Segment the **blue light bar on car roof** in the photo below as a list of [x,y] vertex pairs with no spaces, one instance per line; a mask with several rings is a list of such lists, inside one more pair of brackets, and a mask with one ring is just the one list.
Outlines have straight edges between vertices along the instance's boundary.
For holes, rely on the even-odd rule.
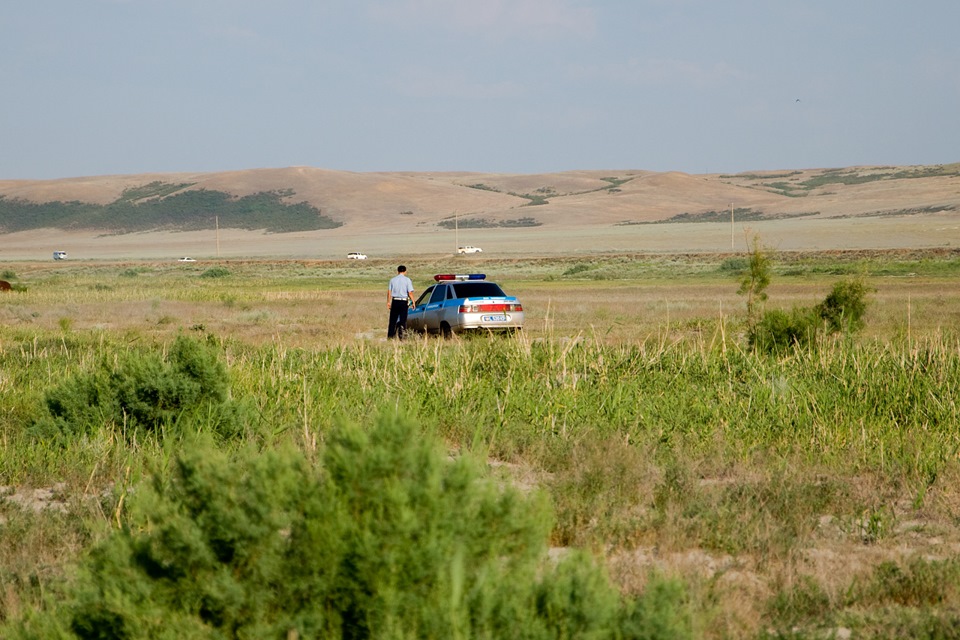
[[434,276],[436,282],[455,280],[459,281],[472,280],[485,280],[485,274],[439,274]]

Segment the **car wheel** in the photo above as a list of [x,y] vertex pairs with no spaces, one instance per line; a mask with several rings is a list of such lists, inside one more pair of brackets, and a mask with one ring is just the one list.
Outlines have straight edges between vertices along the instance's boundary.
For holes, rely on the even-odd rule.
[[453,334],[452,330],[449,324],[443,321],[440,326],[440,333],[444,339],[450,339]]

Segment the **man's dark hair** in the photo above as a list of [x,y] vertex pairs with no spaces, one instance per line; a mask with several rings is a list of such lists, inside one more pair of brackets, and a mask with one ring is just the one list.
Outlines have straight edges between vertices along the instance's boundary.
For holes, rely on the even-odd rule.
[[400,265],[399,267],[398,265],[397,272],[399,273],[403,273],[406,271],[406,267],[404,265]]

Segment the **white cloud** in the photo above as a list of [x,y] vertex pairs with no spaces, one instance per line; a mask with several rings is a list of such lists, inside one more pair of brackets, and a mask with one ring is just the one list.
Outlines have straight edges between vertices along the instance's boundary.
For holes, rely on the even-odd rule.
[[593,36],[595,29],[595,17],[593,9],[577,6],[575,0],[399,0],[391,1],[377,0],[370,5],[369,14],[378,20],[409,26],[435,25],[440,28],[463,32],[472,32],[499,38],[520,36],[555,37],[574,35],[584,37]]

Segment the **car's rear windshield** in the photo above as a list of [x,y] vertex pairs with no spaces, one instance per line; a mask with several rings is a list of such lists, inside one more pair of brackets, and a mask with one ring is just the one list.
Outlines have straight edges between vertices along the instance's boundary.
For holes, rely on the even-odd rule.
[[453,285],[456,296],[456,298],[481,297],[497,297],[505,295],[503,291],[497,284],[490,282],[484,282],[477,281],[475,282],[459,282]]

